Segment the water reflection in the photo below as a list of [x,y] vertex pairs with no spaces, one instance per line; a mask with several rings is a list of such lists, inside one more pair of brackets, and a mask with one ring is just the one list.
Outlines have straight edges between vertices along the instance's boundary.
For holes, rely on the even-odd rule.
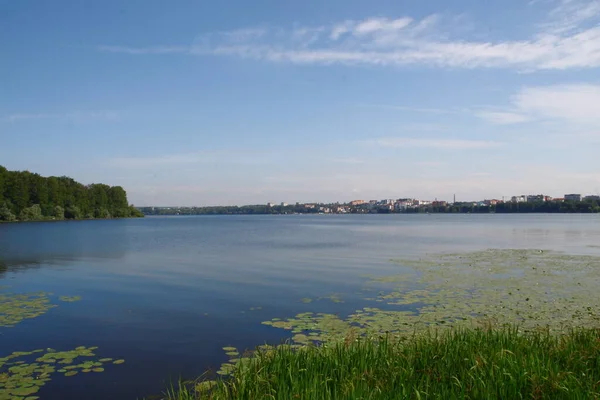
[[81,221],[73,222],[11,224],[0,225],[0,273],[12,270],[27,268],[36,268],[43,264],[56,265],[63,265],[71,261],[89,258],[114,259],[122,258],[126,254],[129,243],[129,236],[127,232],[127,224],[122,221]]

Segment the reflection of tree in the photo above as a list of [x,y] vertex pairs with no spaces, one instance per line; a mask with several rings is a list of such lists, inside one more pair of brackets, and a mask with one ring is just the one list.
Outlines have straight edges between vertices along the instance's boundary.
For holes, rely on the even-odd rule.
[[16,224],[4,227],[3,233],[0,237],[0,277],[7,272],[42,267],[48,265],[67,265],[76,260],[87,259],[118,259],[124,257],[129,246],[129,236],[127,232],[128,220],[118,221],[92,221],[22,224]]

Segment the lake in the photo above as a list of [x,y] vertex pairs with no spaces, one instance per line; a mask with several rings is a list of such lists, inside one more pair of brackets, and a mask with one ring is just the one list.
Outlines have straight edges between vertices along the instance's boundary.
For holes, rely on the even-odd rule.
[[[600,215],[543,215],[539,214],[485,215],[434,215],[330,215],[151,217],[143,219],[10,224],[0,225],[0,287],[5,287],[0,293],[50,292],[52,300],[58,306],[35,318],[26,319],[12,327],[0,327],[0,358],[15,351],[51,348],[59,350],[83,346],[98,346],[97,356],[126,359],[124,364],[107,366],[104,372],[66,377],[59,373],[38,392],[42,399],[84,398],[89,399],[133,399],[158,393],[180,377],[193,378],[227,360],[222,347],[252,348],[263,343],[277,343],[291,336],[286,332],[260,323],[265,320],[288,317],[306,311],[347,314],[364,305],[365,275],[383,275],[397,272],[398,266],[388,261],[393,258],[419,257],[427,253],[472,251],[486,249],[550,249],[576,254],[600,255]],[[59,302],[56,296],[81,296],[78,302]],[[344,301],[302,301],[334,296]]]

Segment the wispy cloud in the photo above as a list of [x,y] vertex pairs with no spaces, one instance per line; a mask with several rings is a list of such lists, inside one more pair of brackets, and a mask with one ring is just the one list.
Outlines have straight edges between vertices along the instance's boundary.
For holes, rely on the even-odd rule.
[[539,118],[554,119],[563,119],[572,122],[582,123],[591,122],[600,122],[600,85],[588,84],[572,84],[568,85],[557,85],[538,87],[529,87],[524,89],[515,96],[513,100],[515,107],[522,112]]
[[98,50],[131,54],[160,54],[181,53],[229,56],[285,63],[330,65],[335,64],[354,65],[402,66],[416,64],[443,67],[466,68],[514,68],[525,70],[592,68],[600,66],[600,2],[596,0],[562,0],[533,35],[517,40],[478,41],[459,36],[460,26],[444,26],[445,22],[454,20],[432,15],[417,21],[409,17],[391,18],[378,18],[372,17],[357,21],[351,20],[339,22],[328,26],[298,26],[288,29],[250,29],[201,35],[190,46],[165,46],[136,48],[125,46],[100,46]]
[[554,85],[523,88],[510,99],[511,104],[502,111],[477,111],[474,115],[496,124],[516,124],[531,121],[552,121],[561,120],[571,124],[593,124],[599,127],[600,119],[600,85],[594,84],[565,84],[561,85]]
[[553,33],[560,34],[580,29],[582,25],[595,21],[597,22],[597,19],[600,14],[600,1],[596,0],[558,0],[558,4],[550,13],[549,20],[541,25],[542,29]]
[[8,115],[2,118],[3,121],[10,122],[16,122],[30,120],[45,120],[49,119],[60,120],[78,121],[101,120],[117,120],[120,115],[118,111],[72,111],[74,112],[58,113],[19,113]]
[[371,142],[382,147],[405,148],[431,148],[451,150],[459,150],[482,149],[498,147],[502,145],[502,143],[491,141],[470,140],[454,139],[425,139],[398,137],[390,137],[377,139]]
[[526,122],[531,119],[525,115],[517,113],[511,112],[485,111],[481,111],[476,113],[478,117],[493,123],[495,124],[504,125],[521,123]]

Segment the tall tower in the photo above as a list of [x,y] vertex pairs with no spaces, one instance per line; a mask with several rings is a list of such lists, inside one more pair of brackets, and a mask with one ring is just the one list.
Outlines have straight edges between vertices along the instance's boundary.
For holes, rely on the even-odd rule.
[[456,195],[454,194],[453,204],[457,203],[456,202]]

